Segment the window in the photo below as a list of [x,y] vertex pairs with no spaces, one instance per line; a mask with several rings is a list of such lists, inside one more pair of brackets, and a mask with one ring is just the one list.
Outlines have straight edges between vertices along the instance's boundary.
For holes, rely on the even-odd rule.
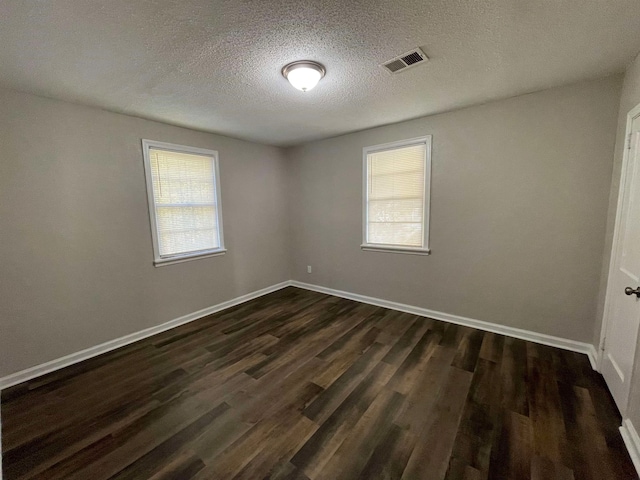
[[428,243],[431,149],[431,135],[410,140],[364,148],[363,152],[364,168],[363,242],[362,249],[392,252],[420,254],[425,255],[430,253]]
[[217,152],[213,151],[158,142],[143,140],[144,161],[155,262],[156,266],[169,264],[207,256],[223,254],[226,250],[224,249]]

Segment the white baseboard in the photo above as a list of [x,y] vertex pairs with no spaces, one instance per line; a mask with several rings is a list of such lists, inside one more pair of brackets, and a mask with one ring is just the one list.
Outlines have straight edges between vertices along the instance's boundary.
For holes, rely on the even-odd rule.
[[593,369],[597,371],[596,360],[597,353],[594,345],[526,330],[488,322],[418,307],[333,289],[297,281],[291,281],[291,285],[297,287],[369,304],[448,322],[521,339],[549,346],[586,354]]
[[576,352],[586,354],[593,368],[596,369],[596,348],[590,344],[469,318],[376,298],[296,281],[286,281],[180,317],[157,326],[151,327],[107,342],[0,378],[0,390],[94,357],[198,319],[289,286],[293,286],[352,300],[466,326]]
[[[0,378],[0,390],[80,362],[193,321],[231,307],[287,287],[292,286],[382,307],[405,312],[508,336],[588,355],[592,368],[596,369],[596,359],[597,353],[594,345],[530,331],[418,307],[306,283],[290,280],[259,290],[183,316],[160,325],[148,328],[72,354],[21,371],[4,377]],[[620,428],[621,433],[636,468],[640,475],[640,439],[631,422],[627,419]],[[2,461],[0,456],[0,480],[2,479]]]
[[636,470],[640,477],[640,437],[630,419],[624,419],[620,428],[620,432]]
[[26,369],[4,377],[0,378],[0,390],[4,389],[91,358],[182,325],[199,319],[209,315],[281,289],[290,286],[291,282],[286,281],[281,283],[252,292],[218,304],[183,316],[156,326],[145,329],[57,359]]

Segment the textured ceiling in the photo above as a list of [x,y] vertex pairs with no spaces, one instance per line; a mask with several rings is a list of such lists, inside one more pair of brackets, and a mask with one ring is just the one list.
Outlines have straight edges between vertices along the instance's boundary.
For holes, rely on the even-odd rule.
[[[0,0],[0,84],[10,88],[270,144],[288,145],[385,124],[621,71],[640,49],[640,0],[379,0],[357,1],[333,0],[108,0]],[[284,64],[301,58],[319,61],[327,67],[327,75],[313,91],[304,94],[290,86],[279,73]],[[419,45],[431,59],[427,64],[392,77],[378,65]]]

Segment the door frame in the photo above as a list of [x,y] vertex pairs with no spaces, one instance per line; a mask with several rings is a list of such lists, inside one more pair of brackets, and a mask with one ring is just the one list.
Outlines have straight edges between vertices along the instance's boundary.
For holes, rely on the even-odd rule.
[[[598,348],[597,363],[598,371],[601,371],[604,353],[603,347],[611,319],[612,298],[614,293],[611,280],[615,270],[618,253],[618,247],[621,233],[620,230],[622,221],[621,216],[622,211],[629,159],[629,155],[631,150],[628,146],[629,139],[632,129],[633,120],[640,116],[640,104],[638,104],[627,113],[625,133],[623,140],[623,154],[617,203],[612,247],[607,279],[607,283],[600,338]],[[628,396],[624,403],[628,405]]]

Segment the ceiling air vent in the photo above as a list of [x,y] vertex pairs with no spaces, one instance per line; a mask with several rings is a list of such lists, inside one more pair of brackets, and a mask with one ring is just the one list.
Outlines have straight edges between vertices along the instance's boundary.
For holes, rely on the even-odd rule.
[[416,48],[416,49],[405,53],[381,65],[388,71],[393,74],[402,72],[411,67],[425,63],[429,59],[420,48]]

